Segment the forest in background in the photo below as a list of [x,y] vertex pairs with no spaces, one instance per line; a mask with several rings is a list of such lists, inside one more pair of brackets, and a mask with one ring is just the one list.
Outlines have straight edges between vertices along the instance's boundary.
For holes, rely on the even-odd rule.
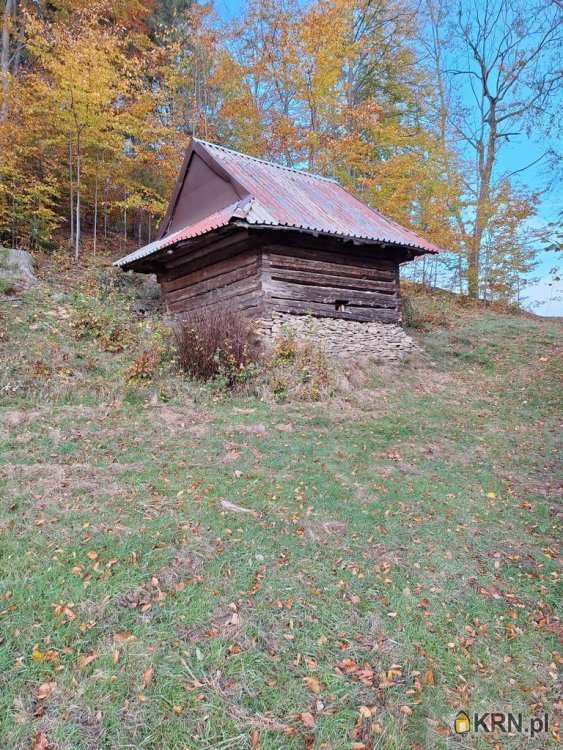
[[[0,55],[0,244],[32,250],[65,249],[77,259],[110,243],[123,249],[153,240],[191,134],[260,157],[334,177],[370,205],[452,252],[418,264],[416,274],[423,283],[440,282],[471,296],[519,302],[539,249],[559,246],[558,229],[534,222],[542,196],[540,190],[525,188],[526,158],[515,174],[501,169],[502,148],[523,133],[552,136],[559,126],[563,12],[558,0],[461,0],[454,4],[443,0],[249,0],[231,22],[220,18],[212,5],[183,0],[2,0]],[[539,158],[554,181],[558,175],[557,155],[548,147]]]

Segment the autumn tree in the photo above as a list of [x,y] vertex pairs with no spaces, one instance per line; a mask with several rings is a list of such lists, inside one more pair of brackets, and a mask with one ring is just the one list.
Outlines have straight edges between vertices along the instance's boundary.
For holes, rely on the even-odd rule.
[[474,298],[482,291],[482,263],[488,225],[495,215],[494,196],[498,195],[503,182],[523,173],[535,163],[548,156],[548,150],[530,162],[525,161],[511,173],[501,169],[501,155],[509,142],[524,134],[545,132],[554,126],[562,80],[560,61],[563,21],[560,7],[550,0],[495,0],[482,4],[463,0],[455,7],[440,0],[425,0],[427,15],[424,42],[432,60],[437,83],[438,121],[442,139],[456,146],[459,155],[466,163],[463,170],[465,210],[456,217],[467,256],[467,291]]
[[[145,70],[162,62],[141,23],[147,12],[136,0],[122,0],[116,3],[66,3],[61,0],[56,11],[35,8],[26,17],[25,62],[12,82],[15,93],[9,119],[0,125],[0,140],[8,144],[8,157],[2,168],[0,188],[0,231],[25,245],[31,245],[34,228],[40,223],[42,241],[47,241],[65,213],[68,232],[76,258],[80,252],[82,228],[85,217],[92,229],[94,249],[99,226],[103,224],[105,237],[112,220],[121,224],[122,237],[127,235],[126,223],[132,214],[136,219],[136,237],[143,234],[143,216],[149,216],[144,235],[151,232],[165,208],[165,196],[169,193],[174,160],[169,147],[177,132],[162,123],[159,116],[160,98],[147,79]],[[16,205],[22,194],[33,188],[38,201],[26,201],[31,214]],[[17,183],[17,203],[10,199],[10,186]]]

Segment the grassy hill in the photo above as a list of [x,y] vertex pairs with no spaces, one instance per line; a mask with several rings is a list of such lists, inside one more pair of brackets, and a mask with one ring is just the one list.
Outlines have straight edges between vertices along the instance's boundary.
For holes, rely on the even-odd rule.
[[233,394],[189,382],[176,371],[161,323],[132,314],[137,290],[103,268],[73,269],[52,263],[44,268],[40,287],[18,297],[2,298],[0,325],[0,571],[0,747],[12,750],[81,750],[147,748],[164,750],[446,748],[524,747],[521,735],[477,735],[463,741],[451,735],[456,712],[521,711],[527,716],[550,714],[549,732],[535,737],[533,748],[550,747],[557,741],[558,606],[560,489],[556,486],[561,386],[560,323],[425,298],[414,301],[424,330],[414,331],[425,353],[397,367],[349,366],[313,402],[259,391]]

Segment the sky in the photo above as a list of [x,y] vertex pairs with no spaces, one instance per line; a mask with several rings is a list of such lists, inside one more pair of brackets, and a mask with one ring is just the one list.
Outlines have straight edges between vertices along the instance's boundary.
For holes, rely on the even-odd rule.
[[[561,253],[544,251],[538,253],[536,268],[529,275],[529,283],[524,293],[524,306],[531,311],[543,316],[563,316],[563,281],[554,281],[553,268],[561,268]],[[518,176],[519,184],[542,193],[538,214],[534,219],[534,228],[556,222],[563,209],[563,184],[556,182],[547,162],[543,160],[525,171]],[[497,168],[499,174],[514,172],[533,162],[543,154],[547,146],[553,146],[559,153],[563,153],[563,138],[559,137],[546,144],[545,139],[523,133],[508,142],[501,151]],[[244,0],[215,0],[215,8],[220,17],[225,20],[236,18],[244,5]],[[485,0],[476,0],[477,4]]]

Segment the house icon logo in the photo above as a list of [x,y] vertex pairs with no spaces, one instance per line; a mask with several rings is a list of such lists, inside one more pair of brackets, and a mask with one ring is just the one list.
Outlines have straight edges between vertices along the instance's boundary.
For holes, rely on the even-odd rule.
[[470,732],[470,719],[467,713],[461,710],[457,715],[454,721],[454,729],[456,733],[460,734],[464,734]]

